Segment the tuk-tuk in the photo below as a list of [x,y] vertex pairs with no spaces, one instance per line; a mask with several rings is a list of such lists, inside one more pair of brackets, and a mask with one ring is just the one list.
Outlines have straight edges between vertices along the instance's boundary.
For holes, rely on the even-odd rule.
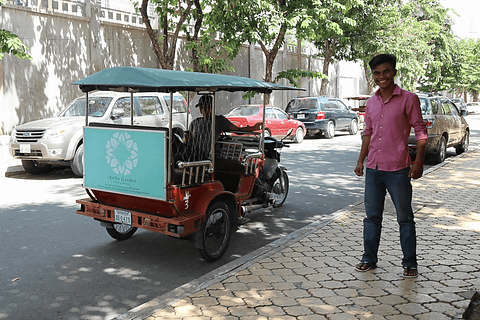
[[[295,88],[234,76],[156,69],[128,67],[117,67],[103,70],[75,83],[86,95],[87,111],[89,93],[97,90],[108,91],[129,92],[133,102],[134,94],[141,92],[191,92],[208,94],[213,98],[212,115],[210,121],[211,132],[207,141],[209,152],[204,157],[178,158],[178,142],[183,143],[185,137],[173,134],[171,125],[167,128],[138,126],[133,121],[133,109],[131,125],[117,125],[89,122],[88,110],[84,130],[84,187],[89,197],[76,201],[81,205],[77,213],[97,219],[112,238],[119,240],[127,240],[140,228],[180,238],[195,234],[195,244],[202,258],[209,262],[219,260],[227,249],[232,233],[236,230],[238,221],[247,212],[270,205],[279,206],[285,201],[288,184],[286,174],[278,176],[269,191],[272,195],[265,196],[256,184],[265,163],[266,140],[263,132],[235,132],[223,135],[218,140],[215,130],[215,94],[220,91],[234,92],[239,91],[253,91],[266,94],[276,90],[300,90]],[[263,119],[263,129],[265,122],[265,113]]]
[[364,122],[365,114],[365,109],[366,101],[370,99],[371,95],[362,95],[361,94],[357,95],[351,96],[344,98],[350,101],[351,100],[357,101],[359,102],[359,106],[354,108],[351,108],[351,110],[357,112],[359,117],[359,130],[363,130],[365,126],[365,120]]

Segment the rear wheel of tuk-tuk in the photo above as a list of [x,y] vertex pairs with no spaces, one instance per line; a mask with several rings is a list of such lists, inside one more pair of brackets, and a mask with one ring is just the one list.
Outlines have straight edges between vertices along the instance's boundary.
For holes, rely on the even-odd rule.
[[126,240],[130,238],[137,230],[137,228],[124,224],[120,224],[116,223],[118,224],[113,224],[113,227],[107,227],[106,230],[111,237],[117,240]]
[[208,209],[200,231],[196,235],[196,245],[202,258],[208,262],[213,262],[219,260],[225,252],[228,246],[232,232],[232,219],[229,207],[224,201],[218,201],[211,204]]
[[288,194],[289,188],[289,179],[287,173],[284,171],[282,171],[281,175],[282,176],[277,178],[274,182],[272,190],[273,198],[273,207],[278,207],[282,206],[285,202]]

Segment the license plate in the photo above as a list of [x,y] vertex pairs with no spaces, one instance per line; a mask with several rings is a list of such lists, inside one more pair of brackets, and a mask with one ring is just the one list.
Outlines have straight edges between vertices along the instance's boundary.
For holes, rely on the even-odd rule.
[[20,144],[20,153],[31,153],[31,148],[30,144]]
[[299,119],[305,119],[305,114],[298,114],[297,117]]
[[131,212],[120,210],[115,209],[114,212],[114,221],[120,223],[130,225],[132,224]]

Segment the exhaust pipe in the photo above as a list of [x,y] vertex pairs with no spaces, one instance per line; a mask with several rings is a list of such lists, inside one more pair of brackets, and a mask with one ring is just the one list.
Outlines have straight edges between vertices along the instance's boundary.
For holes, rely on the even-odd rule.
[[247,213],[257,210],[262,209],[268,207],[268,205],[264,204],[259,204],[255,205],[241,206],[241,212],[242,216],[246,214]]

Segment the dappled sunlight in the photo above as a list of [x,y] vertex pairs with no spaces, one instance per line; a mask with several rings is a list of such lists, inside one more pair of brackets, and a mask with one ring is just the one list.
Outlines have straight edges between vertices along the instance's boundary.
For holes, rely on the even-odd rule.
[[117,268],[107,268],[103,270],[106,273],[110,275],[118,276],[123,278],[127,278],[133,280],[147,280],[148,282],[148,279],[142,276],[138,276],[142,273],[139,271],[133,270],[126,268],[122,268],[115,269]]

